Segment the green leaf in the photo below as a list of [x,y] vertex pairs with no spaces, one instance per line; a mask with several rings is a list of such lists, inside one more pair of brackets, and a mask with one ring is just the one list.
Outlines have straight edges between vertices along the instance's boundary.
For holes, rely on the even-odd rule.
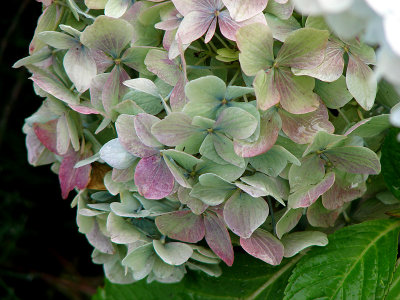
[[75,47],[79,47],[79,41],[69,35],[68,35],[64,33],[53,31],[44,31],[38,34],[38,38],[42,41],[54,48],[61,49],[69,49]]
[[154,299],[166,299],[187,300],[191,299],[204,300],[218,300],[222,299],[231,300],[237,300],[239,296],[243,299],[253,299],[257,300],[268,299],[282,299],[284,287],[296,262],[299,260],[299,256],[289,259],[284,259],[279,266],[271,266],[251,257],[247,254],[239,253],[235,253],[235,261],[232,267],[222,265],[223,275],[217,278],[209,276],[201,272],[189,271],[180,283],[168,284],[153,282],[149,284],[144,280],[128,285],[121,285],[113,284],[107,281],[104,288],[99,289],[98,293],[94,296],[93,300],[131,300]]
[[349,61],[346,74],[346,80],[347,86],[350,92],[354,97],[361,107],[366,110],[370,110],[374,103],[376,95],[377,89],[377,82],[373,72],[370,67],[357,57],[349,55]]
[[321,299],[383,299],[389,287],[389,283],[393,272],[397,254],[398,242],[398,234],[400,230],[400,222],[392,220],[377,220],[346,227],[339,230],[330,236],[328,246],[323,248],[314,248],[298,263],[285,290],[285,300],[296,299],[296,300]]
[[329,149],[343,140],[347,138],[346,136],[338,135],[331,134],[324,131],[319,131],[321,132],[318,132],[313,141],[307,148],[305,152],[303,153],[303,157],[310,153],[315,152],[319,150],[321,151],[325,149]]
[[345,77],[342,74],[336,81],[330,82],[325,82],[317,80],[315,84],[315,91],[321,98],[327,107],[335,109],[342,107],[350,101],[353,97],[347,89]]
[[279,92],[276,87],[276,85],[274,81],[275,69],[270,69],[266,72],[263,70],[258,71],[254,79],[253,84],[257,100],[257,107],[262,110],[266,110],[270,108],[276,104],[280,102],[280,96]]
[[312,184],[316,184],[318,182],[324,177],[325,173],[324,163],[319,157],[314,155],[310,155],[301,159],[301,165],[292,165],[289,171],[289,180],[292,193],[293,192],[304,187],[304,186]]
[[399,260],[396,265],[397,265],[396,270],[391,281],[389,291],[385,299],[388,300],[396,300],[400,299],[400,273]]
[[282,216],[276,224],[276,234],[279,239],[281,239],[284,234],[292,230],[298,223],[303,213],[302,212],[303,208],[293,209],[288,207],[284,214]]
[[52,51],[47,47],[45,47],[40,50],[36,52],[29,56],[23,58],[14,63],[13,68],[18,68],[22,66],[23,66],[40,62],[48,58],[52,55]]
[[325,48],[329,36],[329,32],[325,30],[320,30],[312,28],[302,28],[291,33],[285,40],[285,42],[279,52],[275,62],[282,66],[288,66],[300,69],[312,69],[321,64],[325,56]]
[[122,19],[116,19],[105,16],[99,16],[92,25],[88,26],[82,33],[81,38],[81,43],[89,48],[98,49],[110,55],[114,58],[118,58],[122,51],[131,41],[133,34],[133,28],[130,23]]
[[[301,27],[297,20],[292,16],[291,16],[286,20],[284,20],[269,13],[265,14],[266,19],[271,31],[274,38],[282,42],[284,42],[286,38],[289,34],[295,30],[300,29]],[[272,3],[276,3],[273,1],[269,2]]]
[[381,114],[383,115],[378,115],[361,121],[356,124],[346,131],[345,135],[350,136],[359,136],[365,138],[372,137],[379,134],[391,126],[389,119],[389,114]]
[[397,136],[400,130],[392,128],[389,132],[382,146],[382,155],[381,159],[382,169],[382,174],[386,184],[388,188],[393,194],[398,199],[400,199],[400,144],[397,139]]
[[346,146],[326,150],[324,153],[334,166],[340,170],[345,171],[350,173],[369,174],[379,174],[381,170],[381,166],[378,157],[375,152],[374,152],[368,148],[355,146]]
[[195,165],[201,162],[202,162],[202,160],[184,152],[172,149],[167,149],[169,150],[162,150],[161,152],[165,155],[171,158],[178,164],[188,171],[192,171]]
[[281,240],[284,246],[284,257],[291,257],[293,256],[302,250],[311,246],[326,246],[328,243],[328,239],[325,233],[317,231],[302,231],[300,232],[295,232],[284,236]]
[[209,118],[215,118],[216,114],[216,109],[221,103],[225,96],[226,88],[225,82],[221,79],[215,76],[203,76],[203,77],[193,80],[186,84],[185,88],[185,92],[187,97],[189,101],[182,110],[190,116],[201,116]]
[[270,150],[263,154],[250,158],[250,163],[256,170],[266,174],[270,176],[277,177],[281,173],[288,163],[292,163],[300,167],[300,161],[296,157],[283,147],[278,145],[274,145]]
[[234,148],[233,142],[228,138],[224,135],[219,133],[214,133],[216,134],[211,134],[215,149],[216,153],[225,161],[239,167],[243,167],[245,164],[244,158],[240,157],[235,153]]
[[243,72],[249,76],[255,75],[258,71],[266,69],[272,66],[274,58],[273,53],[273,38],[269,27],[264,24],[258,23],[254,23],[240,28],[237,32],[236,36],[237,40],[237,44],[240,50],[239,59]]
[[252,115],[246,111],[240,108],[234,107],[229,107],[222,111],[220,115],[214,125],[214,130],[218,130],[228,134],[234,138],[239,139],[244,139],[250,137],[253,133],[257,127],[257,119]]
[[153,240],[153,244],[155,251],[159,256],[162,260],[171,265],[180,265],[187,261],[193,253],[193,249],[188,245],[183,243],[177,242],[172,242],[163,244],[160,240]]

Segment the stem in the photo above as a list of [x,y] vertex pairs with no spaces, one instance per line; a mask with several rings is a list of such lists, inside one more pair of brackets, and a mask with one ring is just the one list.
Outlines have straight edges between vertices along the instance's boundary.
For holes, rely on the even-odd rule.
[[276,223],[275,221],[273,208],[271,198],[270,196],[267,196],[267,199],[269,207],[271,218],[271,223],[273,228],[273,232],[276,237]]
[[207,54],[207,55],[198,60],[195,64],[195,66],[197,66],[203,62],[208,58],[211,56]]
[[350,122],[346,116],[341,110],[342,109],[338,108],[337,109],[339,113],[343,118],[347,124],[348,125],[350,125]]
[[229,86],[231,86],[234,82],[238,76],[240,72],[240,69],[238,69],[230,81],[228,85]]
[[237,68],[237,65],[229,65],[211,66],[203,66],[191,65],[187,65],[187,68],[190,69],[208,69],[212,70],[221,69],[228,69]]
[[214,35],[221,43],[225,48],[230,49],[230,48],[220,36],[215,32]]
[[214,52],[217,53],[217,49],[215,45],[214,45],[212,41],[209,41],[209,44]]
[[350,217],[348,215],[344,209],[342,213],[343,213],[344,220],[345,218],[346,223],[350,223],[351,221]]

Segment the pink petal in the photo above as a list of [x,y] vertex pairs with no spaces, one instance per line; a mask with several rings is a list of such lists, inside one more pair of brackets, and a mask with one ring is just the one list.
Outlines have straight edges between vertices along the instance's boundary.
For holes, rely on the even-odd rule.
[[58,119],[55,119],[43,124],[41,123],[34,123],[33,125],[33,129],[36,135],[39,140],[47,149],[56,154],[58,154],[57,149],[57,127]]
[[212,250],[217,255],[229,266],[233,265],[234,257],[234,253],[229,234],[225,226],[218,216],[212,213],[206,213],[204,216],[205,236],[207,243]]
[[148,199],[161,199],[169,195],[172,191],[174,187],[174,178],[172,174],[169,170],[163,158],[159,155],[154,155],[149,157],[141,159],[136,167],[134,179],[135,183],[138,188],[138,192],[143,196]]
[[78,168],[74,168],[75,164],[80,161],[87,158],[91,155],[91,152],[86,150],[82,155],[79,151],[75,152],[70,148],[66,155],[64,157],[61,163],[59,170],[59,179],[61,187],[62,193],[62,198],[65,199],[68,197],[69,192],[73,190],[76,186],[79,189],[84,189],[88,184],[90,180],[91,166],[90,164]]
[[272,265],[279,265],[283,258],[284,248],[281,242],[270,233],[266,231],[261,229],[257,229],[250,238],[240,238],[240,243],[242,247],[247,253]]
[[189,44],[204,35],[209,28],[215,17],[214,14],[206,14],[202,12],[198,11],[193,11],[187,14],[181,23],[177,32],[177,35],[181,40],[183,44]]
[[157,227],[162,234],[166,235],[171,238],[181,241],[191,243],[196,243],[203,239],[205,232],[203,217],[198,215],[193,214],[190,210],[185,211],[178,211],[162,215],[157,217],[155,221]]
[[240,22],[249,19],[254,16],[258,14],[263,12],[267,5],[268,0],[250,0],[252,1],[246,0],[222,0],[224,4],[228,9],[230,14],[234,20]]

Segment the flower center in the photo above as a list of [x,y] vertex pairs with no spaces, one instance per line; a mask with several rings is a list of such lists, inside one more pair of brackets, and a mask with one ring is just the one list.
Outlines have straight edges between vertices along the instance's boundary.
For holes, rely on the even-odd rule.
[[218,17],[220,13],[220,11],[219,10],[215,10],[214,13],[215,16]]
[[208,133],[213,133],[213,128],[210,128],[208,129],[207,130]]
[[222,105],[226,105],[228,102],[225,98],[221,101]]

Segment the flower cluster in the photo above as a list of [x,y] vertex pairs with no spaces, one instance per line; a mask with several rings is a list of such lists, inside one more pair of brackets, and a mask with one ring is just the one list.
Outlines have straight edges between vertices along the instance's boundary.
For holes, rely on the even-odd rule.
[[131,1],[127,0],[43,1],[44,9],[30,46],[30,55],[16,63],[15,67],[25,66],[31,73],[36,93],[45,98],[39,110],[27,119],[24,127],[29,161],[34,166],[48,164],[58,174],[63,198],[75,189],[78,193],[71,206],[77,206],[77,224],[94,248],[93,261],[103,265],[108,280],[118,283],[129,283],[147,277],[147,281],[174,282],[181,280],[187,269],[200,270],[219,277],[221,260],[229,266],[234,262],[234,245],[272,266],[310,246],[328,244],[325,229],[331,227],[353,200],[360,198],[366,192],[368,176],[380,173],[380,162],[377,155],[383,131],[389,127],[389,117],[376,102],[377,83],[372,70],[375,60],[375,51],[357,38],[345,39],[330,32],[322,17],[306,17],[293,12],[294,5],[288,0],[170,0]]

